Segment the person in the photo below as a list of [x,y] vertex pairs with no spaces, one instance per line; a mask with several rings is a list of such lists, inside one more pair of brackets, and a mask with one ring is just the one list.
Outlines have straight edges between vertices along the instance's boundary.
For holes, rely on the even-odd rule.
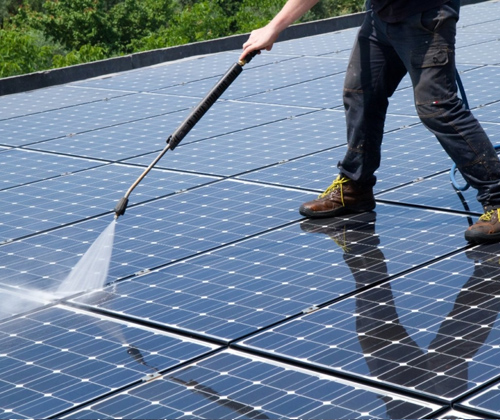
[[[407,72],[412,82],[417,113],[424,126],[433,133],[454,162],[467,183],[477,190],[477,199],[484,207],[484,214],[465,231],[465,239],[472,243],[500,242],[500,161],[492,144],[478,121],[465,106],[457,94],[455,55],[455,38],[460,6],[460,0],[373,0],[367,3],[367,13],[355,40],[345,76],[343,96],[347,129],[347,151],[342,161],[338,163],[339,174],[332,184],[317,198],[301,205],[299,210],[302,215],[311,218],[333,217],[348,213],[371,211],[376,205],[372,189],[377,181],[374,173],[380,165],[382,140],[388,101]],[[267,25],[253,31],[244,44],[240,60],[252,51],[271,50],[280,33],[314,6],[320,0],[288,0],[283,7]]]

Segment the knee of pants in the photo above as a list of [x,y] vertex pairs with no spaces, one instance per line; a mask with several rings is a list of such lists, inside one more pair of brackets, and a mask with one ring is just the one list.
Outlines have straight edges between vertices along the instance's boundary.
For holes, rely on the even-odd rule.
[[426,103],[416,103],[416,110],[419,117],[426,126],[431,129],[442,128],[443,123],[448,123],[459,118],[467,114],[470,115],[470,111],[465,108],[460,98],[456,97],[447,99],[434,101]]

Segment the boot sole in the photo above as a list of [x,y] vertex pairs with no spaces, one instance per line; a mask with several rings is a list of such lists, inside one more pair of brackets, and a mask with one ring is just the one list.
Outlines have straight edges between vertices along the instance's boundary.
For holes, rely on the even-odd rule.
[[375,203],[369,205],[356,207],[340,207],[336,209],[328,211],[322,212],[315,212],[303,206],[299,207],[299,213],[304,216],[312,219],[319,218],[323,218],[339,216],[346,214],[353,213],[359,213],[371,211],[375,209],[377,203],[373,202]]
[[483,244],[500,242],[500,233],[492,234],[487,234],[479,233],[467,230],[466,230],[464,235],[466,240],[467,241],[474,244]]

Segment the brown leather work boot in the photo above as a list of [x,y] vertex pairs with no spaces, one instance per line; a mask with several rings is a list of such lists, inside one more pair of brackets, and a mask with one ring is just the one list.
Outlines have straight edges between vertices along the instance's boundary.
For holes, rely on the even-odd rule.
[[489,206],[485,208],[485,212],[476,223],[469,227],[465,232],[465,239],[470,242],[478,244],[500,242],[500,207]]
[[331,185],[316,199],[302,204],[299,210],[300,214],[307,217],[314,218],[321,218],[337,216],[348,213],[363,212],[373,210],[376,205],[372,188],[363,187],[357,186],[355,182],[344,176],[339,175]]

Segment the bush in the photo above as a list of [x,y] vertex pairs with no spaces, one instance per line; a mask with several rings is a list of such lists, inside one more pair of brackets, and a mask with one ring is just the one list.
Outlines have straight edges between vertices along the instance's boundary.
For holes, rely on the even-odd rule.
[[178,45],[194,42],[222,37],[229,35],[229,30],[233,18],[227,15],[217,1],[201,1],[185,7],[179,13],[175,14],[167,27],[160,30],[153,34],[133,42],[132,46],[135,51],[141,51]]
[[[268,23],[287,0],[54,0],[0,0],[0,65],[0,77],[98,60],[118,55],[161,48],[249,32]],[[365,0],[322,0],[299,21],[304,22],[362,10]]]
[[60,50],[56,45],[40,45],[40,35],[34,31],[26,32],[0,29],[0,77],[4,77],[29,73],[51,68],[52,66],[52,56]]

